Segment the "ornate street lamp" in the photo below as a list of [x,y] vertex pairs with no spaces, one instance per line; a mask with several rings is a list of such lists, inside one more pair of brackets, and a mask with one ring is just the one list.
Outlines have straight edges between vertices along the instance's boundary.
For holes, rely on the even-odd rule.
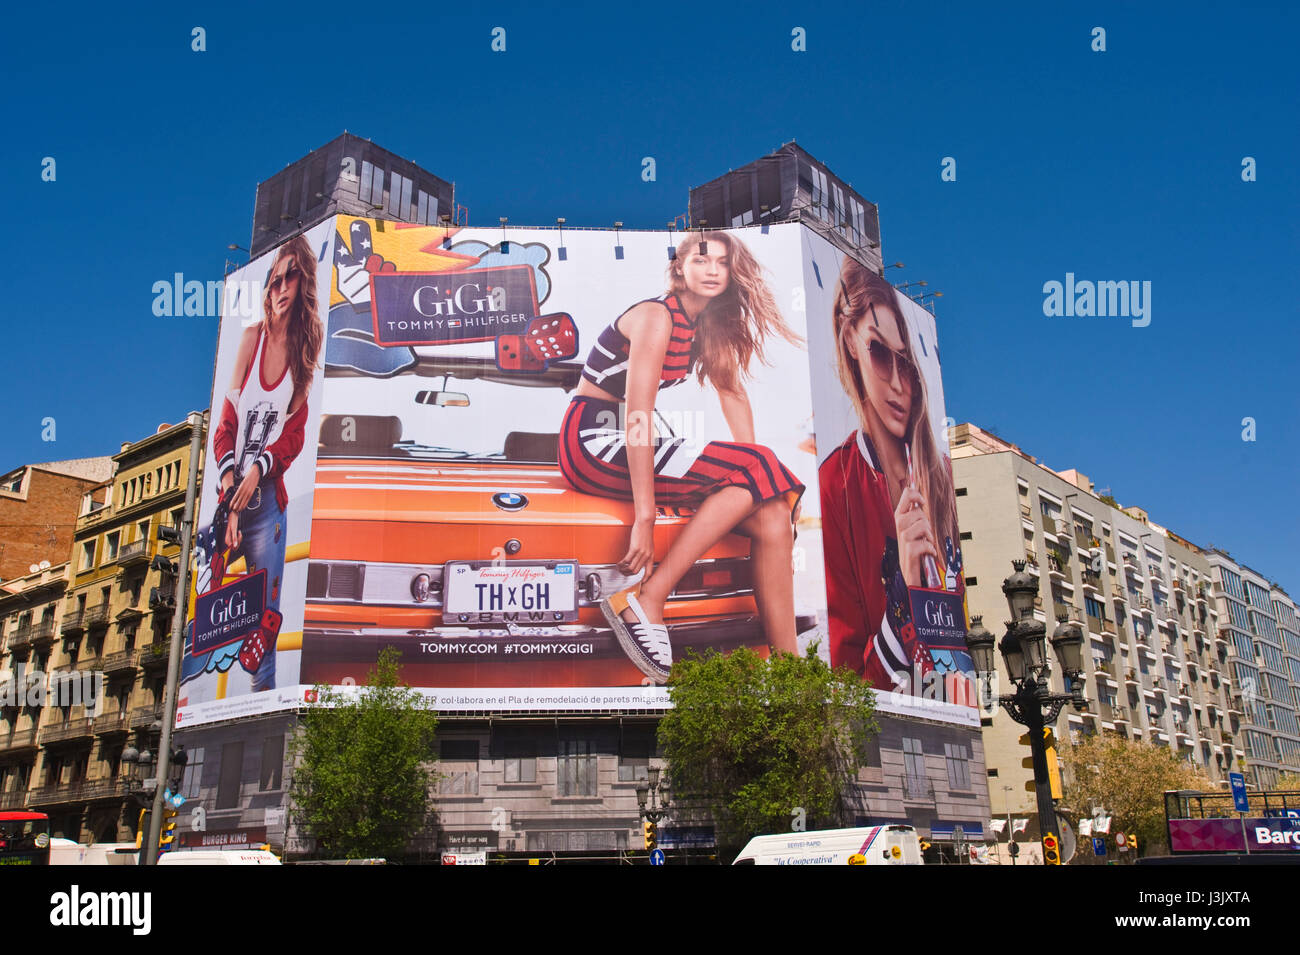
[[[1084,639],[1079,627],[1062,617],[1051,638],[1052,647],[1060,659],[1063,674],[1071,689],[1070,694],[1052,694],[1049,681],[1051,669],[1047,648],[1046,626],[1034,617],[1034,604],[1038,591],[1037,580],[1025,572],[1026,561],[1013,561],[1014,573],[1004,580],[1002,588],[1012,615],[998,646],[1016,692],[998,697],[998,702],[1013,720],[1027,727],[1033,761],[1036,793],[1045,864],[1060,864],[1059,838],[1055,831],[1056,812],[1051,793],[1046,753],[1045,727],[1053,724],[1064,706],[1069,703],[1076,709],[1084,709],[1082,648]],[[981,617],[973,617],[967,636],[967,645],[976,666],[981,672],[992,673],[994,636],[983,627]]]

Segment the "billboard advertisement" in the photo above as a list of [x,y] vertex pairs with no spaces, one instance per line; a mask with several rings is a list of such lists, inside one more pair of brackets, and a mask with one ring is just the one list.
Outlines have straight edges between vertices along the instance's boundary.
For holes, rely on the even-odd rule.
[[[199,534],[228,512],[249,524],[237,489],[255,467],[285,484],[283,572],[278,538],[256,556],[227,529],[200,558],[199,576],[179,722],[191,724],[299,705],[318,684],[345,687],[364,683],[381,648],[398,648],[404,678],[447,711],[657,709],[667,705],[666,679],[673,660],[693,650],[817,651],[873,680],[881,708],[979,725],[956,680],[970,664],[955,648],[965,629],[958,558],[934,541],[958,538],[931,502],[946,500],[933,475],[948,461],[914,432],[902,444],[913,449],[913,487],[898,506],[846,507],[842,474],[830,521],[876,521],[883,553],[868,556],[878,575],[893,565],[900,581],[874,585],[855,531],[830,534],[825,459],[861,428],[856,404],[839,386],[829,334],[842,253],[798,224],[671,236],[667,233],[429,227],[339,215],[311,233],[323,341],[310,388],[285,413],[307,411],[300,449],[287,464],[273,424],[262,442],[259,421],[243,418],[242,386],[258,318],[224,318],[213,407],[232,402],[235,440],[210,447]],[[928,430],[940,434],[943,411],[933,328],[900,303],[915,362]],[[847,545],[862,590],[855,597],[824,569],[823,543],[838,561]],[[896,644],[920,670],[914,687],[868,661],[892,662]],[[248,266],[249,280],[271,280],[276,251]],[[848,635],[849,598],[876,618]],[[283,358],[273,335],[267,380],[255,380],[258,401]],[[893,444],[881,448],[882,475],[894,476]],[[232,450],[243,471],[228,480],[221,462]],[[939,697],[922,692],[931,672],[939,672]],[[832,423],[825,448],[813,414]]]
[[249,263],[226,278],[207,441],[196,520],[190,608],[178,701],[181,713],[196,705],[204,707],[209,721],[245,714],[250,698],[264,706],[281,695],[264,692],[299,685],[299,659],[292,647],[302,628],[315,470],[316,435],[322,399],[324,323],[333,275],[333,229],[325,222]]
[[944,402],[935,316],[819,235],[805,231],[806,287],[821,509],[829,657],[833,666],[846,666],[872,682],[881,710],[978,726],[973,664],[966,647],[965,589],[951,464],[947,451]]

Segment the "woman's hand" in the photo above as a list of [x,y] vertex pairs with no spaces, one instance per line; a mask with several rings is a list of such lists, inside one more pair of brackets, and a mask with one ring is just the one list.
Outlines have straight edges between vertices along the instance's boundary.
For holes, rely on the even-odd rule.
[[928,517],[924,498],[915,487],[905,487],[894,514],[899,550],[899,559],[905,583],[910,587],[922,587],[921,562],[923,557],[928,554],[938,561],[939,555],[933,536],[933,531]]
[[261,478],[261,471],[260,464],[255,463],[242,480],[236,492],[231,505],[232,514],[243,510],[256,490]]
[[242,540],[242,534],[238,528],[239,515],[238,511],[232,510],[228,517],[225,536],[225,544],[226,548],[232,551],[238,547]]
[[655,521],[652,517],[634,520],[628,552],[619,564],[619,568],[628,576],[634,576],[643,570],[648,572],[654,564],[654,543],[653,536]]

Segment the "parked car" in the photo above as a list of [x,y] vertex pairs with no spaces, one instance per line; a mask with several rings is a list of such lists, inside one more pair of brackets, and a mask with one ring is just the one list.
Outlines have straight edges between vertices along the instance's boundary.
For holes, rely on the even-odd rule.
[[[627,551],[633,504],[576,492],[564,480],[557,465],[558,429],[582,365],[558,362],[537,375],[503,371],[490,359],[448,356],[445,348],[421,354],[409,368],[385,378],[330,365],[318,453],[301,669],[303,683],[361,682],[380,647],[393,643],[401,650],[405,678],[414,685],[449,687],[639,686],[647,680],[620,647],[598,608],[602,597],[634,583],[615,566]],[[732,535],[708,552],[671,595],[666,616],[678,656],[688,648],[767,647],[754,605],[747,538]],[[660,508],[655,531],[656,554],[663,554],[691,515],[689,508]]]

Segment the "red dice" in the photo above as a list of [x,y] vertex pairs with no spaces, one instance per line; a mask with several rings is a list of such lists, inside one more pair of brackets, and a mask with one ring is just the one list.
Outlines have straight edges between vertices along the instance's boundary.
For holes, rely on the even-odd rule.
[[274,650],[282,620],[282,615],[274,609],[266,609],[263,614],[259,630],[245,639],[241,646],[238,657],[241,666],[249,673],[254,673],[268,653]]
[[536,357],[546,362],[571,359],[578,354],[578,330],[571,316],[566,313],[558,313],[534,318],[527,327],[524,337],[525,347]]

